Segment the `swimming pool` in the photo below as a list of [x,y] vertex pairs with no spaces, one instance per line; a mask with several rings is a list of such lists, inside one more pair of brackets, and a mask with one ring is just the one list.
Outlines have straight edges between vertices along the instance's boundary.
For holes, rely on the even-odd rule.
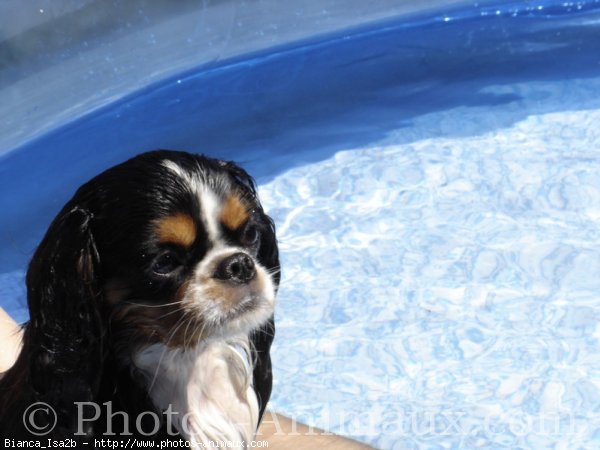
[[7,150],[0,160],[0,226],[3,242],[0,252],[0,303],[22,321],[26,318],[22,280],[27,259],[50,220],[76,186],[101,169],[141,151],[157,147],[182,148],[240,161],[257,177],[264,205],[277,222],[284,271],[277,312],[278,331],[273,350],[275,382],[271,408],[312,424],[386,449],[481,448],[597,448],[600,443],[600,305],[600,127],[600,1],[472,3],[395,17],[323,36],[318,36],[177,73]]

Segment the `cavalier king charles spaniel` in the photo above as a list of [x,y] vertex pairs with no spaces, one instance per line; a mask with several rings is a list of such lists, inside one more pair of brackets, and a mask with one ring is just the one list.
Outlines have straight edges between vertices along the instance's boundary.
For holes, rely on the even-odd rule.
[[[154,439],[186,439],[194,448],[219,441],[249,443],[254,437],[271,392],[272,376],[269,351],[274,335],[273,312],[280,271],[274,224],[261,208],[253,179],[236,164],[187,153],[161,150],[141,154],[98,175],[78,189],[51,224],[29,265],[26,279],[30,320],[24,327],[23,348],[16,363],[0,381],[0,432],[3,438],[69,438],[79,442],[106,436],[150,436]],[[32,417],[31,405],[46,406]]]

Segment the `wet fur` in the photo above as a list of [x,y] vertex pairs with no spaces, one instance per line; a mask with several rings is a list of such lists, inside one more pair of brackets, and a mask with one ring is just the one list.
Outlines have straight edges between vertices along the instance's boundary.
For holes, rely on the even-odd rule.
[[[51,405],[57,414],[57,423],[49,437],[85,439],[100,437],[107,431],[105,409],[97,420],[85,423],[84,436],[75,436],[77,427],[75,402],[111,402],[112,413],[123,412],[134,418],[144,411],[161,412],[167,403],[187,402],[185,410],[196,415],[196,426],[207,438],[226,437],[251,438],[270,396],[272,379],[269,351],[274,335],[273,311],[262,311],[255,319],[247,318],[236,324],[224,314],[216,319],[202,317],[190,299],[190,278],[197,282],[201,277],[193,272],[207,254],[215,257],[214,224],[207,227],[200,219],[193,235],[176,230],[162,232],[169,239],[181,237],[184,242],[193,242],[185,253],[186,267],[165,281],[147,274],[149,259],[166,244],[155,240],[156,222],[161,217],[183,211],[195,220],[203,214],[197,190],[207,189],[229,202],[232,191],[252,209],[252,218],[260,231],[260,241],[252,248],[245,249],[240,243],[240,231],[224,228],[218,232],[225,245],[249,253],[276,291],[279,281],[279,259],[273,223],[260,206],[253,180],[237,165],[182,152],[156,151],[140,155],[99,175],[81,187],[53,221],[32,259],[27,274],[27,286],[30,320],[24,327],[23,348],[15,364],[0,381],[0,438],[34,438],[23,425],[23,413],[29,405],[40,401]],[[163,423],[153,437],[159,439],[175,439]],[[227,219],[230,224],[240,225],[235,210]],[[121,430],[118,418],[112,422],[113,433]],[[240,359],[239,347],[248,354],[247,362]],[[241,417],[251,422],[246,426],[235,423]],[[164,370],[163,362],[167,362],[176,375]],[[227,407],[233,404],[233,397],[239,400],[229,413]],[[180,308],[177,303],[186,300],[188,308]],[[162,354],[163,361],[156,360],[157,351]],[[160,388],[151,392],[157,382]],[[141,428],[152,429],[151,423]]]

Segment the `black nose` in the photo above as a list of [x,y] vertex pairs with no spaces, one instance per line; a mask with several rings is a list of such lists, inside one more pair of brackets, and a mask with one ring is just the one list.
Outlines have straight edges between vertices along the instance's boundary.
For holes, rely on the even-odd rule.
[[225,258],[220,262],[214,274],[215,278],[236,283],[243,284],[247,283],[255,277],[256,273],[254,262],[251,257],[244,253],[239,252]]

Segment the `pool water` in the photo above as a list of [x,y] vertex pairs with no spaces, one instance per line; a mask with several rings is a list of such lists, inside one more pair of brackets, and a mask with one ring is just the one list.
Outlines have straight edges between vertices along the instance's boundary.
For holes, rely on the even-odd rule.
[[162,147],[187,149],[241,162],[258,180],[263,203],[277,223],[284,273],[277,308],[277,334],[273,350],[275,385],[270,408],[318,427],[355,438],[382,449],[589,449],[600,448],[600,44],[600,1],[488,3],[412,16],[307,41],[190,71],[145,89],[9,152],[0,161],[1,228],[4,244],[0,250],[0,303],[20,320],[27,319],[22,281],[27,260],[49,222],[78,185],[102,169],[141,151]]
[[[348,149],[323,162],[295,168],[260,188],[278,224],[285,269],[278,311],[278,337],[273,354],[278,374],[272,407],[336,432],[346,433],[381,448],[593,448],[598,442],[599,366],[600,216],[599,100],[600,78],[556,83],[538,82],[498,86],[489,90],[518,95],[520,100],[494,108],[494,117],[486,107],[462,107],[422,116],[413,123],[410,140],[402,129],[369,148]],[[446,137],[458,128],[471,130],[468,137]],[[526,115],[512,124],[511,117]]]

